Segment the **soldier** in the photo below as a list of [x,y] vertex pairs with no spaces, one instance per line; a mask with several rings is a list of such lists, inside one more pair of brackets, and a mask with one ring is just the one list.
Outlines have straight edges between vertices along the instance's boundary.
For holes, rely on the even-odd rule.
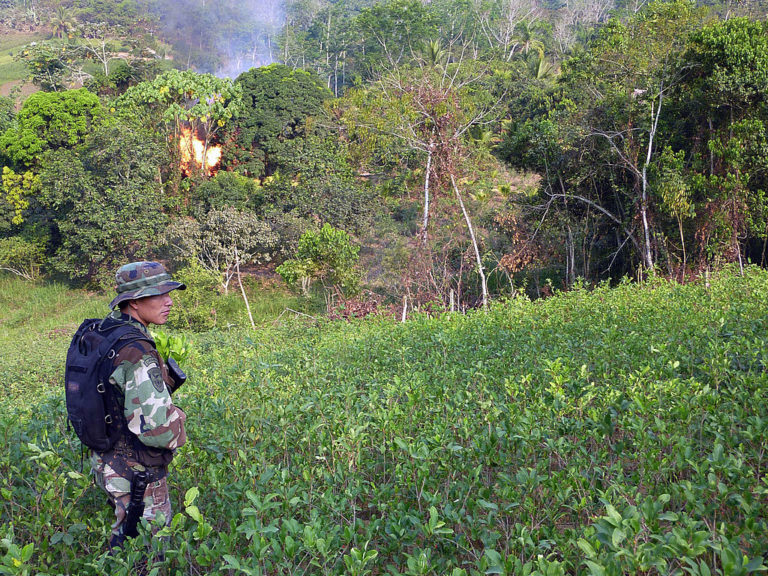
[[172,305],[171,291],[186,288],[184,284],[173,281],[162,265],[156,262],[135,262],[122,266],[116,273],[116,296],[109,305],[112,311],[101,325],[107,326],[111,323],[130,323],[139,333],[139,339],[129,338],[112,359],[112,371],[109,380],[118,390],[117,399],[123,401],[121,406],[125,421],[121,423],[123,432],[113,448],[103,453],[92,452],[91,464],[96,484],[105,491],[114,508],[115,515],[109,547],[111,551],[121,546],[127,536],[135,535],[135,526],[125,526],[137,515],[129,513],[132,487],[135,501],[143,495],[143,517],[151,521],[161,516],[167,525],[171,519],[171,507],[166,480],[167,470],[176,450],[186,442],[185,413],[172,403],[171,392],[180,385],[156,350],[148,330],[148,324],[162,325],[166,322]]

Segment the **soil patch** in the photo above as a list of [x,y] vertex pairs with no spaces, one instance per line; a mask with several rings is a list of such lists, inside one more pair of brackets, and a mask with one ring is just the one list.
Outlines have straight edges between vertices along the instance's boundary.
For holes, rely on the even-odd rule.
[[19,106],[28,96],[40,90],[39,87],[31,83],[25,82],[21,80],[16,80],[0,85],[0,96],[9,97],[16,86],[20,87],[19,94],[17,101]]

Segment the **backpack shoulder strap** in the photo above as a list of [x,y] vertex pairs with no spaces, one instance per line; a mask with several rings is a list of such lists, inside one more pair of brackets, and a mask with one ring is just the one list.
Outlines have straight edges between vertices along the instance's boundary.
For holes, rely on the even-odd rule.
[[104,339],[99,350],[101,354],[107,355],[111,349],[118,350],[133,341],[142,340],[149,342],[154,349],[155,345],[151,337],[144,333],[138,328],[127,322],[111,322],[108,324],[102,321],[96,328]]
[[100,371],[105,382],[108,380],[109,375],[113,369],[113,363],[114,359],[122,348],[134,342],[141,341],[146,341],[155,349],[155,345],[152,339],[137,328],[126,322],[115,322],[105,326],[103,322],[95,328],[99,331],[103,338],[99,348],[98,356],[101,362]]

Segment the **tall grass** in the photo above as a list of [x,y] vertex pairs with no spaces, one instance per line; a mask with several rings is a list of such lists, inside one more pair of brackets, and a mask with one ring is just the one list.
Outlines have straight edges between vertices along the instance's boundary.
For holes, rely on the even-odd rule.
[[0,379],[4,383],[3,398],[6,402],[20,397],[33,398],[48,394],[60,388],[63,371],[63,358],[74,330],[84,318],[107,315],[105,302],[92,293],[71,290],[61,284],[32,283],[7,275],[0,275],[0,363]]

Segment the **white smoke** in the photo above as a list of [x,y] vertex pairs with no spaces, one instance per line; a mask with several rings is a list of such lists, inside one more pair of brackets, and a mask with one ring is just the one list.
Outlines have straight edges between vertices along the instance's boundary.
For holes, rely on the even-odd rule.
[[217,45],[221,53],[223,65],[216,71],[216,75],[222,77],[236,78],[239,74],[252,68],[268,65],[276,61],[279,51],[277,46],[278,38],[283,26],[285,19],[283,0],[250,0],[241,3],[241,9],[246,10],[249,23],[246,30],[235,37],[222,37]]
[[218,76],[234,78],[248,69],[269,64],[276,61],[278,53],[277,44],[285,19],[284,0],[159,0],[155,6],[166,36],[173,43],[176,60],[181,64],[201,72],[214,73]]

